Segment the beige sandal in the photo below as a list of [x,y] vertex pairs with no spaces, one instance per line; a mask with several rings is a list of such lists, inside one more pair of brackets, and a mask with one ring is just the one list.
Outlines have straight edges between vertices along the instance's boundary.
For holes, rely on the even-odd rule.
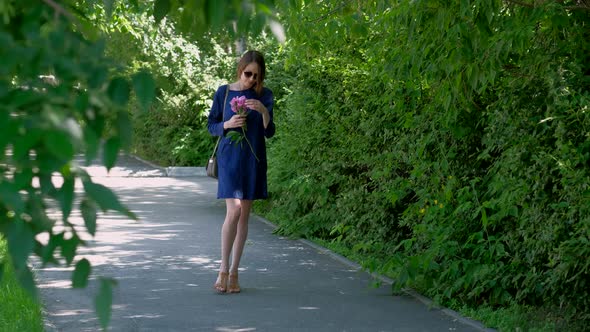
[[227,272],[219,272],[218,278],[214,285],[214,289],[221,293],[225,293],[227,290],[227,286],[229,273]]
[[230,293],[240,293],[241,291],[241,289],[238,282],[238,275],[236,274],[230,274],[229,277],[229,283],[227,288],[227,292]]

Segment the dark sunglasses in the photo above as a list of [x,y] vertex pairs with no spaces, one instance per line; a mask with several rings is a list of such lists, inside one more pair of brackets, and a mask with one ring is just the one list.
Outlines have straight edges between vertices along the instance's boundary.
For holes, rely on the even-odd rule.
[[254,75],[253,78],[256,79],[257,79],[257,74],[253,74],[253,72],[249,71],[244,71],[243,74],[248,78],[252,77],[252,75]]

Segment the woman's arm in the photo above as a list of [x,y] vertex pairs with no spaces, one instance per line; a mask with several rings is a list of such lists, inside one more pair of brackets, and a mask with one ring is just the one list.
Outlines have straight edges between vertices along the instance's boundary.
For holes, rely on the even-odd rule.
[[254,110],[258,112],[262,115],[264,128],[264,133],[265,137],[269,138],[273,136],[275,132],[275,127],[273,119],[273,115],[274,97],[270,89],[265,89],[265,93],[260,100],[256,99],[250,99],[246,100],[246,106],[250,109]]
[[213,103],[210,111],[208,117],[208,124],[207,122],[208,130],[212,136],[224,136],[223,111],[223,100],[219,100],[224,97],[225,91],[224,87],[219,87],[215,93],[213,99]]

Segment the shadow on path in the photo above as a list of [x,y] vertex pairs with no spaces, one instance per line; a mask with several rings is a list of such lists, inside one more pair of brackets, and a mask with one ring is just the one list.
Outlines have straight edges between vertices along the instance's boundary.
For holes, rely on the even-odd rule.
[[[205,177],[185,178],[103,176],[100,172],[92,179],[113,189],[124,203],[140,217],[138,222],[111,212],[99,218],[96,238],[87,237],[89,246],[81,249],[79,255],[90,260],[93,267],[92,279],[87,289],[70,289],[71,269],[50,266],[37,271],[42,296],[46,306],[48,331],[100,331],[93,304],[97,286],[96,276],[114,277],[119,284],[114,291],[113,317],[110,330],[115,331],[477,331],[436,309],[431,310],[410,296],[391,296],[388,286],[373,289],[371,277],[299,241],[286,239],[271,233],[273,228],[254,215],[251,219],[249,237],[242,262],[240,280],[243,290],[241,294],[225,295],[216,294],[212,288],[219,262],[221,224],[225,214],[224,201],[215,199],[216,181]],[[77,210],[70,220],[78,225],[84,224]]]

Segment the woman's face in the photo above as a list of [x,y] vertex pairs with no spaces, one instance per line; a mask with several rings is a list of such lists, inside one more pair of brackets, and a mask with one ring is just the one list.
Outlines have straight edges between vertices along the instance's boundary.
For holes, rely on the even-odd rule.
[[244,90],[245,89],[249,89],[253,87],[255,85],[260,74],[259,71],[259,66],[256,62],[252,62],[247,65],[242,72],[240,76],[240,82]]

